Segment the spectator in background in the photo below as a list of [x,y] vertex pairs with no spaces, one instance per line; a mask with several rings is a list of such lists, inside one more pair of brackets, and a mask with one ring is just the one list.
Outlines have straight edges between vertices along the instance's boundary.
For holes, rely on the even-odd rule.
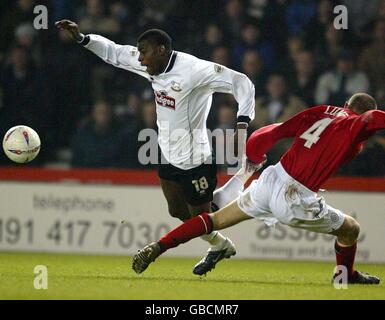
[[138,20],[139,26],[143,29],[153,28],[155,25],[159,28],[166,29],[173,29],[177,34],[181,32],[178,27],[174,23],[176,13],[177,1],[173,0],[166,1],[150,0],[141,1],[141,14]]
[[266,86],[266,95],[256,99],[256,107],[255,111],[258,116],[250,124],[251,130],[255,130],[269,124],[283,122],[290,118],[293,115],[303,110],[307,107],[302,100],[295,96],[294,96],[289,92],[287,83],[285,77],[281,74],[271,74],[268,78]]
[[351,53],[346,50],[342,50],[339,55],[337,62],[337,66],[334,70],[322,74],[318,80],[316,89],[315,100],[316,104],[320,105],[328,103],[335,105],[344,105],[349,96],[350,96],[357,92],[369,92],[369,81],[367,76],[364,72],[356,71],[354,59]]
[[36,78],[37,73],[34,62],[26,49],[20,46],[16,46],[10,51],[9,60],[5,66],[1,73],[1,86],[3,90],[2,105],[0,120],[2,124],[2,131],[13,125],[24,124],[32,127],[37,130],[40,126],[41,114],[41,103],[40,96],[37,95],[38,89],[38,82]]
[[288,78],[292,76],[295,72],[295,62],[297,58],[297,56],[300,52],[304,51],[304,43],[302,37],[298,36],[299,35],[294,35],[287,39],[285,46],[286,53],[283,58],[278,61],[277,60],[278,67],[277,65],[277,70],[281,70],[285,73]]
[[326,71],[334,67],[340,53],[347,46],[346,41],[344,30],[338,30],[334,27],[333,23],[326,26],[325,33],[323,36],[322,40],[317,43],[314,51],[316,55],[317,59],[317,64],[319,68]]
[[0,38],[0,52],[6,52],[13,45],[14,41],[14,35],[16,27],[23,23],[28,23],[32,24],[35,17],[33,12],[33,8],[35,4],[35,0],[16,0],[14,4],[9,6],[3,16],[0,22],[1,37]]
[[234,46],[233,53],[236,65],[240,66],[244,53],[248,50],[253,50],[257,51],[262,60],[264,65],[267,70],[271,70],[275,65],[277,54],[276,56],[276,51],[272,43],[269,41],[264,40],[260,30],[255,23],[248,22],[250,23],[245,24],[241,32],[241,40]]
[[[256,19],[256,20],[260,19],[265,16],[267,9],[269,5],[269,2],[267,1],[254,0],[250,0],[249,2],[248,0],[248,5],[245,11],[246,11],[247,15]],[[273,2],[274,1],[269,1],[271,2]],[[276,2],[275,0],[274,3]]]
[[64,33],[59,33],[59,40],[54,48],[52,48],[50,54],[43,51],[48,75],[47,88],[44,88],[44,92],[48,92],[49,96],[50,113],[49,115],[53,139],[56,147],[68,147],[72,136],[79,122],[88,112],[85,107],[91,104],[90,89],[90,64],[85,52],[81,48],[74,46],[68,34]]
[[[301,99],[291,94],[288,90],[288,86],[286,80],[282,74],[271,74],[267,81],[266,90],[267,94],[263,97],[257,98],[256,102],[255,111],[257,116],[250,124],[249,130],[252,131],[269,124],[283,122],[287,120],[295,114],[302,111],[307,107]],[[268,160],[274,163],[279,160],[280,157],[289,145],[284,141],[279,143],[273,148],[268,156]]]
[[121,119],[122,119],[126,126],[132,127],[136,125],[139,117],[140,108],[141,100],[137,93],[133,92],[130,92],[127,96],[125,103],[126,104],[119,104],[115,106],[115,114]]
[[287,25],[289,30],[289,35],[298,35],[302,34],[306,27],[314,17],[317,12],[317,4],[315,0],[293,0],[287,5],[286,12]]
[[76,0],[49,0],[50,3],[52,7],[52,12],[48,13],[50,14],[50,18],[52,21],[56,21],[61,19],[64,17],[69,17],[73,18],[76,10],[78,1]]
[[342,0],[340,4],[344,5],[347,9],[348,13],[349,27],[351,27],[353,32],[357,35],[366,37],[363,33],[364,27],[369,24],[371,20],[375,17],[378,9],[379,0],[369,0],[371,1],[365,0]]
[[369,22],[367,28],[369,27],[371,29],[368,29],[372,31],[374,30],[374,26],[378,20],[385,19],[385,0],[378,0],[376,14],[373,18],[371,22]]
[[[138,158],[140,148],[145,144],[150,143],[154,144],[150,146],[154,150],[158,150],[157,140],[153,140],[139,141],[138,137],[141,131],[148,129],[158,132],[157,124],[156,107],[153,100],[145,100],[141,105],[139,109],[139,116],[136,125],[130,126],[125,125],[124,135],[126,143],[124,147],[125,161],[124,159],[125,167],[136,167],[149,169],[158,167],[153,164],[142,164]],[[160,152],[158,152],[158,157],[160,156]]]
[[105,102],[99,101],[94,106],[91,113],[80,126],[74,136],[72,142],[72,159],[71,163],[73,167],[105,168],[122,167],[124,160],[122,151],[124,140],[122,134],[122,129],[121,124],[117,122],[112,113],[111,107]]
[[359,62],[360,69],[364,71],[368,76],[371,82],[372,87],[372,91],[380,106],[385,104],[385,18],[377,21],[373,33],[373,38],[371,44],[363,49]]
[[204,59],[209,60],[212,54],[215,49],[216,48],[224,45],[224,36],[222,31],[217,24],[210,24],[206,27],[203,38],[198,45],[199,50],[198,48],[199,53],[203,60]]
[[[38,132],[42,140],[45,139],[45,132],[43,129],[43,121],[50,121],[45,111],[42,94],[43,92],[39,85],[38,77],[39,73],[33,60],[27,49],[21,46],[17,46],[12,48],[9,55],[9,59],[0,73],[0,86],[2,93],[2,98],[0,112],[0,135],[2,136],[10,127],[22,124],[32,127]],[[32,165],[37,165],[44,162],[48,150],[44,148],[36,161]],[[44,115],[45,119],[41,116]]]
[[264,89],[266,78],[266,73],[264,69],[263,63],[257,51],[253,50],[249,50],[244,53],[242,60],[242,66],[241,71],[245,74],[251,79],[255,86],[256,97],[264,93]]
[[378,1],[377,10],[377,15],[373,18],[374,22],[379,19],[385,19],[385,0],[380,0]]
[[292,36],[288,39],[287,44],[289,55],[291,60],[294,61],[296,60],[298,54],[304,50],[304,44],[302,38],[299,36]]
[[139,131],[146,128],[155,130],[157,131],[158,130],[157,125],[157,121],[156,108],[155,104],[153,100],[148,100],[143,102],[140,108],[140,115],[139,119],[138,124]]
[[296,56],[295,65],[295,78],[292,84],[292,92],[304,101],[308,107],[315,105],[314,98],[315,89],[317,81],[317,76],[313,53],[310,51],[302,51]]
[[30,23],[23,23],[16,27],[15,32],[15,41],[16,45],[24,47],[31,55],[33,59],[37,65],[41,65],[42,61],[40,60],[42,59],[40,47],[36,42],[37,32]]
[[228,102],[224,101],[223,103],[218,106],[217,121],[217,128],[224,130],[228,129],[232,129],[235,127],[236,123],[236,109],[233,105]]
[[32,47],[33,43],[34,43],[34,39],[36,35],[36,31],[30,23],[24,23],[22,24],[21,24],[15,28],[15,35],[16,43],[21,46],[23,46],[27,48]]
[[104,35],[111,36],[118,34],[120,31],[120,26],[117,20],[105,14],[105,9],[102,0],[86,0],[86,10],[84,16],[80,19],[79,26],[86,33],[96,33]]
[[286,47],[285,47],[288,36],[288,26],[286,16],[287,3],[290,1],[284,0],[273,0],[269,1],[251,0],[249,3],[249,9],[248,11],[250,16],[254,16],[258,22],[265,38],[272,42],[278,53],[278,56],[285,56]]
[[[109,6],[109,10],[112,18],[117,21],[120,26],[124,26],[126,28],[130,23],[130,21],[132,25],[133,16],[130,12],[129,8],[125,2],[121,0],[120,0],[112,2]],[[124,31],[127,32],[127,30]]]
[[306,47],[310,49],[316,47],[323,46],[318,42],[323,41],[327,26],[332,23],[334,18],[333,13],[333,5],[332,1],[328,0],[320,0],[318,3],[316,15],[312,18],[308,25],[306,29],[305,38]]
[[228,40],[228,44],[231,45],[239,41],[240,41],[240,35],[246,18],[243,5],[240,0],[226,0],[225,8],[225,12],[219,17],[218,22],[224,23],[223,24],[224,31],[226,35],[226,39]]
[[224,46],[219,46],[221,47],[217,47],[213,50],[212,55],[210,60],[214,62],[225,66],[231,68],[233,64],[231,59],[231,55],[228,48]]
[[214,131],[218,130],[222,130],[223,134],[219,135],[215,135],[213,143],[216,145],[212,147],[215,151],[216,161],[219,165],[218,167],[221,169],[225,169],[227,166],[227,160],[229,160],[227,154],[227,150],[231,150],[231,146],[227,140],[226,131],[228,129],[233,129],[236,125],[236,108],[231,104],[225,100],[217,108],[217,121],[216,128]]

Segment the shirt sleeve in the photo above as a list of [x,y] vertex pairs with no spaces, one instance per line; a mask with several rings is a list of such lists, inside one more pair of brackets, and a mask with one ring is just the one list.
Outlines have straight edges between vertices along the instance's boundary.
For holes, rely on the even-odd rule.
[[149,79],[149,75],[146,71],[146,67],[140,65],[139,60],[138,62],[139,52],[136,47],[128,45],[120,45],[102,36],[93,34],[89,34],[82,42],[83,46],[95,54],[99,57],[104,61],[112,65],[132,72],[142,76]]
[[255,115],[255,89],[254,85],[246,75],[235,71],[224,66],[200,59],[196,64],[192,71],[191,81],[195,87],[204,87],[213,92],[224,93],[228,93],[233,95],[239,106],[238,108],[237,117],[244,120],[248,118],[248,121],[253,120]]
[[385,112],[378,110],[371,110],[364,113],[360,116],[355,119],[351,126],[350,130],[353,141],[359,142],[367,140],[371,136],[378,130],[385,129]]
[[360,117],[365,124],[365,130],[369,132],[385,129],[385,112],[380,110],[373,110],[365,112],[361,117]]
[[296,137],[298,131],[301,126],[301,122],[305,119],[310,112],[314,112],[314,110],[308,109],[300,113],[299,113],[288,120],[282,123],[278,123],[269,125],[261,128],[255,131],[249,138],[246,145],[246,155],[249,160],[255,163],[261,163],[264,159],[264,155],[280,140],[284,138]]

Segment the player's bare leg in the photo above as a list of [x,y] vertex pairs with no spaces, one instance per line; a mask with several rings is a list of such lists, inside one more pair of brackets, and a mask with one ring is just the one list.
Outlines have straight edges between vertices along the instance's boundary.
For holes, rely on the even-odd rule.
[[164,252],[171,248],[173,248],[192,239],[211,232],[217,229],[224,229],[245,220],[251,219],[251,217],[243,212],[238,206],[237,201],[234,201],[224,208],[214,213],[209,214],[205,213],[192,218],[163,236],[158,242],[154,242],[148,245],[138,252],[134,257],[132,267],[135,272],[139,274],[140,273],[147,269],[148,265]]
[[160,179],[161,188],[164,195],[166,199],[168,206],[168,211],[171,216],[179,219],[183,221],[190,219],[191,215],[188,208],[186,198],[181,187],[179,183],[170,180]]
[[[379,284],[380,280],[378,277],[363,273],[359,271],[354,269],[354,262],[357,246],[357,241],[360,231],[360,227],[357,221],[353,218],[349,216],[345,215],[344,223],[342,225],[338,230],[331,234],[338,236],[335,242],[336,262],[337,265],[342,265],[346,267],[348,272],[348,284]],[[334,282],[334,278],[338,275],[335,274],[332,279],[332,282]]]

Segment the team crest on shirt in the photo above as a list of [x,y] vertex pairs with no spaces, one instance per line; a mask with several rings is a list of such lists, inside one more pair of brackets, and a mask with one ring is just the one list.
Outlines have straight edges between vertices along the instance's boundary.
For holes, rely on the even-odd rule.
[[214,69],[216,73],[220,73],[223,69],[223,67],[217,64],[215,64],[214,67]]
[[179,83],[178,83],[174,81],[172,81],[171,84],[171,89],[177,92],[180,92],[182,90]]

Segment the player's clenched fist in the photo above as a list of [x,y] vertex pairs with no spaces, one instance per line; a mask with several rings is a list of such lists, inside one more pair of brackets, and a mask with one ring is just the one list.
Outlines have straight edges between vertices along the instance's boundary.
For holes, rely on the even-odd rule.
[[55,25],[58,29],[68,31],[71,35],[76,41],[80,41],[82,39],[82,35],[79,30],[78,26],[75,22],[65,19],[66,20],[61,20],[56,22]]

